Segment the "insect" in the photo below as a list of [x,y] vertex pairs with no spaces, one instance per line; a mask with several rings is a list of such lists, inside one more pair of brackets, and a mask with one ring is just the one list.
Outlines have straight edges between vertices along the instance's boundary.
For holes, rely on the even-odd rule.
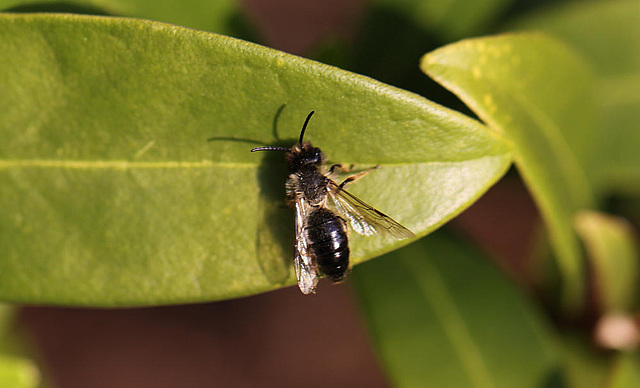
[[345,185],[365,175],[371,169],[349,176],[338,185],[332,178],[337,170],[348,171],[339,164],[333,164],[328,170],[324,167],[326,158],[319,148],[315,147],[309,142],[303,142],[305,131],[314,111],[311,111],[306,118],[299,137],[299,141],[290,148],[273,146],[265,146],[254,148],[250,152],[263,151],[285,151],[289,174],[286,184],[287,202],[295,207],[295,233],[294,264],[299,288],[303,294],[315,293],[318,277],[324,275],[334,282],[339,282],[343,280],[349,267],[349,249],[347,227],[347,220],[357,233],[368,236],[381,232],[387,233],[396,238],[401,239],[415,237],[412,232],[391,218],[361,200],[344,189]]

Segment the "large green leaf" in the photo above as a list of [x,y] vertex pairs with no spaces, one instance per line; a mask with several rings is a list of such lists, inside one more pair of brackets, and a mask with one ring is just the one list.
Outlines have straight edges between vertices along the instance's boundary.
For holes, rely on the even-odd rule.
[[235,0],[72,0],[63,2],[56,0],[41,0],[37,1],[19,0],[0,0],[0,10],[12,10],[24,12],[67,12],[110,15],[138,17],[173,23],[188,27],[220,33],[231,33],[235,24],[240,22],[240,9],[239,2]]
[[605,1],[575,2],[530,15],[514,23],[511,27],[521,29],[534,29],[544,31],[562,39],[578,50],[594,66],[596,78],[596,100],[602,112],[598,122],[599,137],[598,142],[598,152],[594,156],[592,167],[597,175],[599,189],[623,191],[636,194],[640,193],[640,153],[637,148],[640,143],[640,132],[638,128],[640,117],[640,46],[640,3],[636,0],[613,0]]
[[586,65],[566,46],[551,38],[534,34],[509,34],[500,36],[467,40],[441,48],[424,56],[421,62],[422,69],[465,102],[492,129],[513,142],[515,162],[539,207],[545,220],[564,280],[564,304],[573,311],[581,304],[584,296],[583,266],[579,244],[572,228],[573,213],[579,209],[591,206],[593,202],[591,190],[585,167],[593,145],[591,89],[591,77]]
[[601,307],[605,312],[618,311],[631,312],[633,308],[637,306],[638,294],[638,273],[640,269],[640,257],[634,231],[625,219],[591,211],[577,213],[575,221],[575,227],[586,246],[593,274],[596,294]]
[[[98,305],[134,305],[213,300],[257,293],[294,283],[291,269],[293,213],[283,205],[286,170],[281,153],[249,153],[251,147],[263,144],[294,144],[305,116],[313,108],[316,112],[305,137],[324,149],[332,161],[364,167],[379,164],[383,167],[350,186],[352,191],[422,236],[463,210],[504,173],[511,161],[510,148],[478,122],[434,104],[418,96],[345,71],[230,38],[158,23],[127,19],[53,15],[0,15],[0,107],[0,202],[0,299],[42,303]],[[352,256],[355,264],[406,243],[385,237],[368,238],[352,236]]]
[[354,269],[354,281],[379,354],[395,386],[403,387],[546,387],[561,379],[558,355],[553,344],[553,334],[533,304],[522,296],[517,289],[494,269],[490,262],[456,238],[438,232],[409,246]]

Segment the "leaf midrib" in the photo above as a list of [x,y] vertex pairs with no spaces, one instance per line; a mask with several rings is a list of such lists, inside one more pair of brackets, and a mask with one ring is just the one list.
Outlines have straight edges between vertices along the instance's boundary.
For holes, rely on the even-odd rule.
[[[66,160],[44,159],[9,159],[5,160],[0,160],[0,170],[5,170],[13,168],[55,168],[76,169],[80,170],[103,169],[125,170],[132,169],[163,169],[182,168],[186,169],[199,168],[257,168],[260,163],[220,162],[215,162],[210,160],[194,161],[163,161],[149,162],[118,160]],[[477,158],[461,160],[430,161],[420,162],[394,163],[380,163],[381,166],[398,167],[412,165],[429,165],[459,163],[463,163],[485,158],[490,157],[504,157],[505,153],[496,155],[487,155]]]
[[54,168],[77,169],[115,169],[119,170],[136,169],[151,169],[156,168],[160,169],[177,168],[182,168],[186,169],[195,168],[212,168],[216,167],[235,168],[255,168],[257,165],[253,163],[224,163],[205,160],[197,162],[193,161],[176,161],[146,162],[119,160],[94,160],[90,161],[84,160],[60,160],[34,159],[32,160],[0,160],[0,170],[14,168]]

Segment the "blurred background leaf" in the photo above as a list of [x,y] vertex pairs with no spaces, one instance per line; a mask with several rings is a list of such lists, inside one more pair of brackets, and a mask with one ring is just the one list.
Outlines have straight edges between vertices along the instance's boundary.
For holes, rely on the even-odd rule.
[[423,387],[427,381],[432,386],[453,387],[552,387],[563,381],[562,373],[553,333],[537,307],[513,285],[494,269],[488,261],[458,238],[443,232],[437,232],[427,238],[354,269],[354,283],[378,351],[395,387]]
[[478,35],[486,31],[488,27],[500,14],[504,12],[513,1],[509,0],[492,0],[488,1],[474,0],[470,1],[458,0],[451,1],[447,0],[422,1],[418,0],[403,0],[399,1],[385,0],[372,1],[371,8],[377,12],[392,13],[401,16],[403,20],[412,22],[426,31],[445,41],[451,41],[474,35]]
[[601,192],[614,191],[633,195],[637,197],[640,192],[640,154],[637,149],[640,144],[640,132],[638,128],[640,117],[640,48],[640,2],[633,0],[614,0],[610,1],[572,2],[531,13],[509,24],[511,28],[543,31],[552,34],[578,50],[594,69],[595,79],[595,100],[600,112],[596,126],[598,133],[597,142],[598,146],[589,156],[592,162],[590,166],[597,181],[596,189]]
[[566,387],[587,388],[600,388],[604,386],[610,373],[611,359],[610,355],[603,352],[599,349],[595,348],[586,334],[578,329],[573,328],[558,332],[561,339],[562,358],[565,369],[565,374],[567,383]]
[[40,374],[38,368],[32,360],[24,356],[22,346],[16,332],[14,325],[14,321],[16,308],[5,305],[0,305],[0,386],[4,388],[28,388],[40,386]]
[[8,388],[27,388],[38,387],[40,382],[39,375],[37,368],[32,361],[17,357],[7,356],[0,353],[0,386]]
[[515,164],[536,201],[545,221],[563,279],[563,304],[566,309],[573,312],[581,310],[585,295],[584,270],[579,244],[571,226],[574,212],[582,208],[592,206],[594,201],[588,179],[588,153],[594,145],[592,113],[594,109],[591,97],[592,79],[587,67],[567,46],[545,36],[532,34],[515,34],[467,40],[444,47],[424,56],[421,63],[422,70],[460,97],[490,128],[513,142]]
[[636,387],[640,386],[640,358],[637,353],[622,353],[617,356],[613,371],[608,387],[613,388],[619,388]]
[[640,257],[633,229],[626,220],[606,214],[590,211],[585,211],[577,214],[575,220],[575,226],[586,247],[594,280],[595,294],[600,308],[603,312],[622,311],[628,312],[637,307],[638,293],[638,279],[640,268]]

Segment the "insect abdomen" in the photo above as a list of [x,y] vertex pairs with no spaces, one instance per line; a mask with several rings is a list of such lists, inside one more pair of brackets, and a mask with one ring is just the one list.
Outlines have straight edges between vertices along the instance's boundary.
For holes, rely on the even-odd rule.
[[307,221],[306,228],[310,251],[315,256],[316,262],[321,272],[328,276],[333,282],[341,281],[344,277],[349,265],[349,249],[345,223],[342,219],[332,212],[324,208],[319,207],[310,214]]

